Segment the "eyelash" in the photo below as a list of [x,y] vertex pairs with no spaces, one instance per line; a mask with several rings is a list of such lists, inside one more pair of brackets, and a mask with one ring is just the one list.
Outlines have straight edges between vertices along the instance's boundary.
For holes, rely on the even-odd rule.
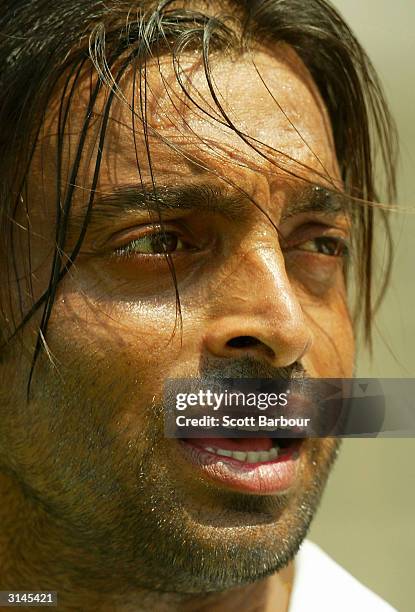
[[[336,236],[320,236],[306,241],[296,248],[308,252],[316,252],[323,255],[331,257],[335,257],[348,258],[350,255],[350,247],[348,243],[344,238]],[[324,248],[330,245],[334,247],[334,248],[332,253],[326,253],[318,250],[319,246]],[[317,245],[317,251],[314,251],[311,249],[304,248],[304,245],[311,242],[316,243]]]
[[[169,230],[162,231],[159,228],[142,236],[130,241],[127,245],[118,248],[113,252],[117,257],[130,258],[136,256],[153,257],[185,251],[194,251],[198,249],[180,237],[180,232]],[[291,248],[297,250],[314,253],[330,257],[348,258],[350,254],[350,248],[347,241],[343,238],[338,236],[317,236]],[[147,240],[148,252],[137,252],[137,248],[139,244]],[[306,244],[314,243],[317,248],[305,248]],[[173,243],[167,244],[167,239],[173,236]],[[331,252],[324,252],[324,249],[329,250],[331,245]],[[181,249],[177,250],[179,244],[183,245]],[[163,239],[165,244],[167,248],[163,248]],[[169,250],[169,246],[174,247]],[[153,247],[153,252],[149,251]]]
[[[166,230],[164,231],[157,229],[156,231],[150,232],[131,241],[126,245],[115,250],[115,254],[122,257],[130,257],[139,255],[146,256],[158,256],[177,252],[177,247],[180,242],[184,247],[188,247],[180,250],[196,250],[192,246],[181,237],[177,231]],[[149,252],[142,252],[140,253],[136,251],[137,246],[144,241],[147,241],[147,245]],[[173,244],[174,248],[169,251],[168,238],[172,236],[174,241]],[[149,250],[153,247],[153,253]]]

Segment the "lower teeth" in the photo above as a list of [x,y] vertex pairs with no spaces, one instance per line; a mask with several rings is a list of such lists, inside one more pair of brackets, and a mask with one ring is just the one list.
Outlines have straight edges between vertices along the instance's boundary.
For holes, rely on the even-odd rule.
[[271,461],[276,459],[279,453],[278,449],[274,446],[268,451],[251,451],[247,452],[243,451],[233,451],[225,449],[218,448],[206,447],[206,450],[217,455],[226,457],[233,458],[242,462],[253,463],[258,463]]

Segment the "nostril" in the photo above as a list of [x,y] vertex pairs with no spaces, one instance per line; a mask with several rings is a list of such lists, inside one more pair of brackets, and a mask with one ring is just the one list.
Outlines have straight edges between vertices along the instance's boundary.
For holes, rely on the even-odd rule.
[[232,348],[243,348],[256,346],[261,343],[260,342],[259,340],[251,336],[239,336],[237,337],[232,339],[227,342],[227,346],[231,347]]

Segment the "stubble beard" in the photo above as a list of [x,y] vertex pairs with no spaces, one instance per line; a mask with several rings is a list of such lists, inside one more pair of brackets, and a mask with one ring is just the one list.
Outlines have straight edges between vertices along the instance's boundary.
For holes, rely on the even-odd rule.
[[[101,395],[102,403],[98,405],[96,397],[81,395],[79,389],[84,374],[66,386],[64,393],[60,384],[42,385],[45,410],[39,409],[39,416],[54,433],[53,440],[44,439],[42,444],[50,447],[36,467],[36,472],[43,475],[43,481],[32,480],[24,471],[20,476],[25,486],[25,495],[31,499],[60,531],[62,549],[71,551],[67,559],[62,556],[66,573],[72,574],[73,583],[111,593],[115,584],[126,591],[135,589],[183,594],[218,592],[240,585],[247,584],[279,571],[293,559],[306,535],[320,500],[329,473],[338,451],[339,441],[309,440],[304,463],[310,472],[296,492],[275,496],[246,495],[209,486],[210,507],[203,506],[183,479],[175,477],[174,468],[167,469],[168,454],[163,452],[172,442],[163,438],[163,405],[151,405],[144,410],[140,440],[134,439],[127,446],[125,437],[115,436],[111,426],[115,415],[120,413],[131,390],[116,388]],[[83,452],[86,438],[93,431],[95,436],[89,454]],[[65,493],[54,493],[53,482],[63,481]],[[80,413],[85,416],[78,430],[70,428]],[[103,427],[96,433],[97,419]]]

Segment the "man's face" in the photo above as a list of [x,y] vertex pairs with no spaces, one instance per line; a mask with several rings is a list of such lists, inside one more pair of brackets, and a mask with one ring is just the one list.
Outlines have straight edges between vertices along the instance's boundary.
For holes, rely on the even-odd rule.
[[[217,590],[254,579],[281,568],[298,549],[320,498],[338,444],[332,439],[302,441],[298,459],[291,458],[293,479],[279,491],[246,490],[190,461],[180,442],[163,436],[163,382],[168,378],[200,377],[271,377],[295,364],[312,377],[350,377],[353,369],[353,336],[346,300],[343,254],[350,232],[348,216],[328,203],[309,182],[328,188],[341,185],[327,113],[310,76],[295,54],[284,48],[254,53],[256,69],[250,58],[214,59],[213,81],[223,107],[241,132],[249,135],[249,144],[223,124],[208,89],[199,58],[187,56],[183,79],[202,111],[186,98],[177,83],[168,58],[148,70],[147,143],[139,115],[132,121],[131,109],[120,99],[112,107],[93,212],[79,258],[59,287],[46,336],[50,358],[44,351],[36,367],[30,404],[24,402],[30,354],[19,345],[1,366],[2,379],[13,392],[2,394],[1,462],[19,475],[60,528],[63,541],[95,560],[81,569],[87,574],[110,576],[119,582],[172,591]],[[39,296],[47,286],[55,230],[56,134],[57,107],[51,107],[32,168],[30,196],[34,293]],[[98,119],[93,121],[75,189],[68,233],[68,253],[75,242],[88,199],[97,140]],[[174,266],[181,307],[182,330],[178,324],[176,295],[170,266],[160,251],[160,230],[151,223],[159,218],[143,204],[138,166],[151,197],[152,175],[160,192],[166,243]],[[85,82],[74,95],[71,118],[63,145],[63,168],[70,168],[83,119],[90,82]],[[34,318],[26,330],[25,343],[30,350],[39,319]],[[130,70],[122,85],[130,101],[134,81]],[[137,112],[141,103],[137,91],[135,98]],[[291,170],[306,180],[293,179]],[[148,161],[147,144],[151,155],[151,172]]]

